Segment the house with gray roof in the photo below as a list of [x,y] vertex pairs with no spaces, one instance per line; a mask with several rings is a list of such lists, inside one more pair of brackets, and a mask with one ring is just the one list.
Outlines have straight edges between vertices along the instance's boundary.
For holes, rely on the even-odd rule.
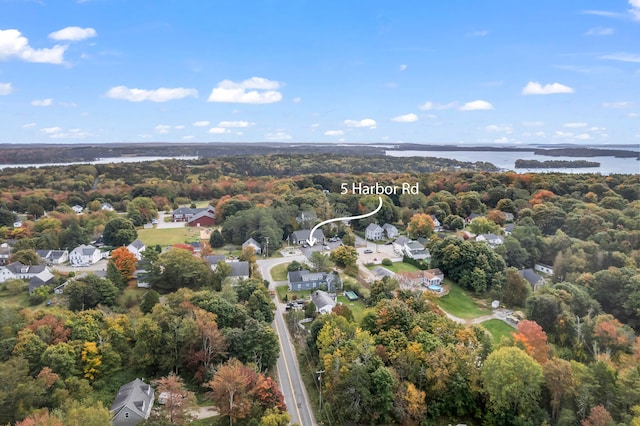
[[321,285],[325,285],[328,289],[335,288],[339,283],[339,276],[333,273],[317,272],[311,272],[307,270],[302,270],[298,271],[290,271],[288,274],[288,279],[289,291],[295,291],[315,289],[319,288]]
[[430,215],[431,219],[433,220],[434,226],[434,230],[435,232],[439,232],[443,230],[443,228],[442,224],[437,218],[435,215]]
[[391,224],[387,223],[385,223],[382,227],[383,230],[385,235],[387,239],[392,239],[396,238],[399,234],[397,227]]
[[111,424],[115,426],[133,426],[145,420],[149,417],[154,401],[154,391],[152,387],[139,379],[135,380],[120,387],[117,395],[110,409],[111,417]]
[[22,279],[29,280],[45,271],[49,272],[46,266],[42,265],[25,265],[18,261],[16,261],[4,266],[0,266],[0,283],[4,282],[10,279]]
[[211,255],[207,256],[204,256],[204,260],[206,260],[211,266],[211,270],[215,270],[218,263],[222,261],[223,262],[227,261],[226,260],[226,256],[224,255]]
[[411,241],[408,237],[404,236],[399,236],[393,243],[393,247],[395,252],[400,255],[403,255],[405,252],[405,244]]
[[523,269],[518,271],[521,277],[527,281],[531,286],[534,292],[545,283],[544,278],[536,273],[533,269],[529,268],[527,269]]
[[[311,231],[310,229],[305,229],[303,230],[294,231],[291,235],[290,238],[291,243],[295,245],[300,245],[305,244],[310,237]],[[325,243],[325,237],[323,232],[320,228],[314,231],[313,237],[316,239],[316,243]]]
[[404,253],[409,257],[415,260],[423,260],[431,257],[428,249],[426,249],[424,245],[417,241],[409,241],[404,244]]
[[242,245],[243,250],[248,247],[252,247],[254,251],[255,254],[258,255],[262,254],[262,248],[260,244],[254,239],[252,238],[247,239]]
[[249,262],[245,261],[238,261],[234,262],[226,262],[231,267],[231,271],[228,278],[236,282],[242,279],[248,279],[250,275]]
[[375,223],[370,223],[365,230],[365,238],[369,240],[375,241],[376,240],[382,240],[384,237],[384,231],[382,227]]
[[102,256],[100,250],[94,246],[90,245],[81,245],[72,250],[72,251],[69,255],[69,261],[72,266],[86,266],[91,265],[96,263],[100,260]]
[[44,270],[30,279],[28,285],[28,289],[30,294],[36,289],[45,285],[49,285],[53,284],[55,276],[47,269]]
[[101,210],[106,211],[114,211],[114,207],[109,203],[107,202],[105,202],[101,204]]
[[3,242],[0,246],[0,266],[6,265],[11,254],[11,248],[8,244],[4,243]]
[[336,303],[333,299],[327,292],[320,290],[315,290],[311,295],[311,299],[316,307],[316,312],[323,314],[331,313],[334,306],[336,306]]
[[146,250],[146,246],[143,242],[138,239],[136,239],[127,246],[127,249],[135,256],[137,260],[141,260],[142,258],[142,252]]

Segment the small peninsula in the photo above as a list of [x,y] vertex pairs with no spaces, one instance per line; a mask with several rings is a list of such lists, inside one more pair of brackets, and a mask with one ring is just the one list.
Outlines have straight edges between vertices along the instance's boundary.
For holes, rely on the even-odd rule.
[[601,166],[599,162],[580,160],[567,161],[565,160],[547,160],[543,161],[535,160],[517,159],[515,163],[515,168],[541,169],[546,168],[593,168]]

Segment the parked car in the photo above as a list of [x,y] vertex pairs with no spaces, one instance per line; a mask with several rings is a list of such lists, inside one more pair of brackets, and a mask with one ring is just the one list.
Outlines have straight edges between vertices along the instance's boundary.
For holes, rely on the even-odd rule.
[[366,254],[370,254],[374,252],[370,249],[365,249],[364,252]]

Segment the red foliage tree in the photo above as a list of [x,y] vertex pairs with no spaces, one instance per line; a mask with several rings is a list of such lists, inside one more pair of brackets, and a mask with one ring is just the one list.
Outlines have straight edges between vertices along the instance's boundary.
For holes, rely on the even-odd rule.
[[547,336],[541,327],[535,321],[523,320],[518,325],[518,333],[514,333],[514,341],[517,346],[521,346],[527,353],[539,363],[543,364],[547,362],[549,357],[549,347],[547,343]]
[[31,330],[48,345],[54,345],[60,343],[66,342],[71,332],[70,328],[65,328],[65,322],[62,320],[57,318],[50,314],[46,314],[41,318],[32,322],[32,323],[26,326],[26,328]]

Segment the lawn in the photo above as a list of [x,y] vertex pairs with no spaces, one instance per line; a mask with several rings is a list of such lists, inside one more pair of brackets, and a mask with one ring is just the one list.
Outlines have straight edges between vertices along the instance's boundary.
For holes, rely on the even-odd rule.
[[23,307],[29,307],[28,299],[29,295],[26,290],[22,291],[18,294],[12,294],[6,290],[0,291],[0,303],[8,305]]
[[288,301],[294,300],[291,297],[295,295],[297,299],[302,299],[309,300],[311,294],[313,290],[305,290],[292,292],[288,290],[288,285],[282,285],[275,288],[277,293],[279,301],[285,301],[285,296],[287,296]]
[[410,264],[402,262],[395,262],[390,266],[380,265],[376,265],[368,266],[369,269],[372,269],[378,266],[381,266],[395,273],[410,272],[418,271],[420,269]]
[[509,337],[516,330],[504,322],[498,319],[491,319],[480,324],[491,333],[493,342],[495,343],[499,343],[503,337]]
[[273,267],[270,272],[272,277],[274,281],[287,281],[288,278],[287,273],[288,273],[287,268],[288,267],[290,263],[285,263],[287,264],[280,264]]
[[138,229],[138,238],[148,247],[159,245],[164,246],[188,242],[199,241],[199,228],[183,227],[185,228],[171,228],[159,229],[155,228],[143,229]]
[[337,301],[349,307],[354,316],[354,320],[359,324],[363,317],[366,309],[364,302],[360,299],[355,301],[349,301],[347,297],[340,295],[337,297]]
[[483,308],[477,305],[475,301],[469,296],[467,292],[451,281],[452,280],[445,280],[445,285],[449,286],[450,290],[448,294],[438,299],[439,306],[443,309],[451,314],[460,318],[468,319],[491,314],[491,309]]

